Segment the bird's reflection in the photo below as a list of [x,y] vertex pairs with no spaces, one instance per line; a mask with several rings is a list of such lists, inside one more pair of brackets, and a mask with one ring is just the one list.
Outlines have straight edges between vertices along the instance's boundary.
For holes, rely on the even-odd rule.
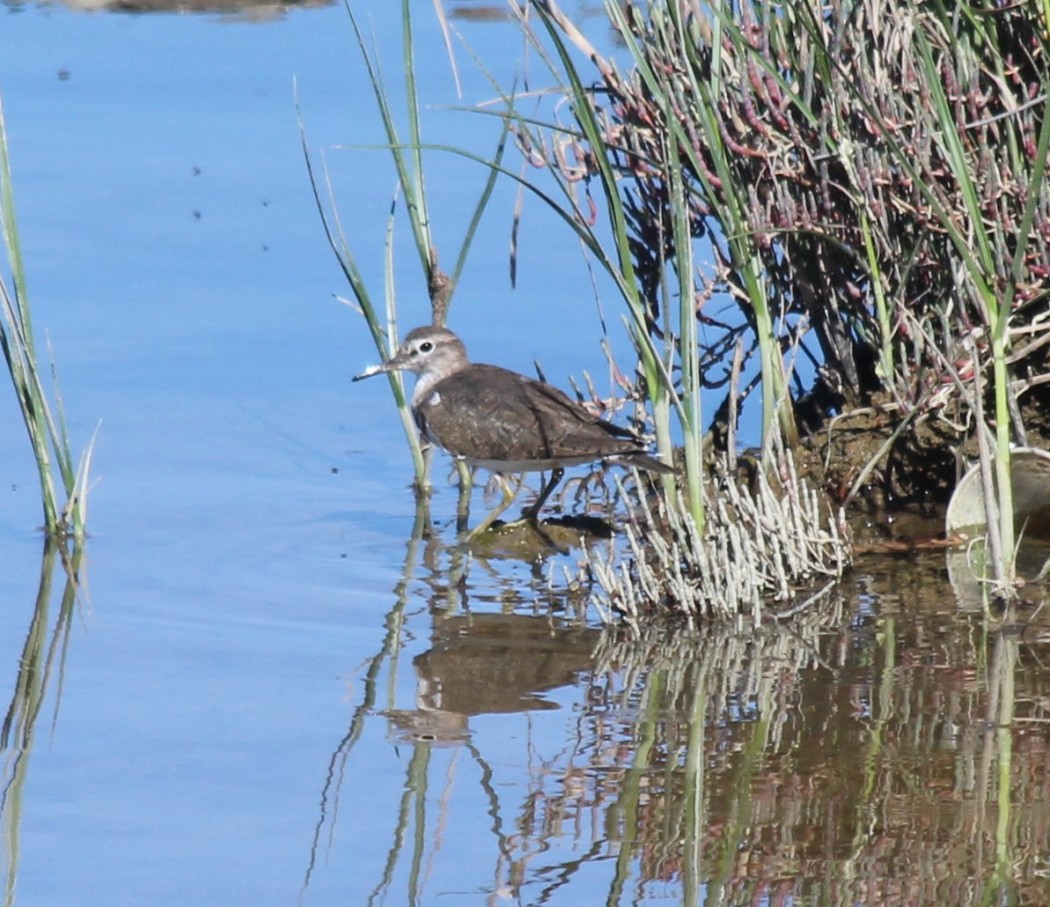
[[559,624],[546,617],[512,614],[459,615],[435,618],[430,648],[413,660],[417,684],[415,709],[389,710],[392,737],[398,741],[447,743],[464,739],[469,733],[468,717],[481,714],[498,714],[558,708],[545,694],[554,689],[574,683],[591,666],[593,650],[600,635],[598,631],[569,623]]

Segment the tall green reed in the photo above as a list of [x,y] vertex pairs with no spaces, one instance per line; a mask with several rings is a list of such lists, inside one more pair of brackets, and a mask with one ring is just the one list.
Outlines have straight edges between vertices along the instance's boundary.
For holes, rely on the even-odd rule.
[[[693,307],[692,283],[670,289],[666,281],[658,281],[658,301],[646,289],[652,277],[642,274],[631,227],[632,216],[628,202],[621,193],[618,163],[606,136],[607,125],[591,100],[584,77],[574,62],[569,35],[575,43],[587,41],[555,7],[535,3],[550,48],[533,32],[527,9],[517,9],[519,24],[572,107],[573,125],[522,116],[513,93],[503,93],[504,116],[512,119],[518,144],[533,161],[541,164],[553,187],[549,190],[524,177],[509,174],[569,227],[616,287],[627,307],[627,330],[637,353],[644,389],[651,406],[657,448],[664,460],[671,461],[673,446],[670,414],[674,412],[690,440],[684,452],[687,491],[686,503],[698,525],[703,524],[702,470],[700,434],[700,401],[698,384],[679,394],[670,372],[678,344],[695,342],[695,333],[665,335],[662,342],[653,331],[653,305],[669,308],[676,294],[682,306]],[[593,205],[588,184],[596,180],[605,203],[606,223],[600,226],[584,209]],[[580,173],[565,161],[563,147],[571,148],[584,169],[585,197],[580,199]],[[666,238],[689,228],[687,219],[663,225]],[[683,276],[673,261],[661,258],[656,267],[664,274]],[[661,479],[666,493],[673,497],[675,488],[672,476]],[[602,228],[608,228],[608,242]]]
[[[396,288],[394,278],[394,230],[398,199],[407,215],[416,254],[429,291],[434,324],[444,324],[448,307],[499,174],[506,145],[506,131],[500,136],[493,157],[487,161],[488,174],[480,189],[465,232],[460,242],[451,276],[442,271],[434,238],[426,184],[425,151],[454,151],[424,143],[418,84],[415,65],[415,43],[410,0],[401,0],[401,84],[405,106],[405,123],[398,124],[388,80],[380,68],[377,51],[370,47],[349,2],[345,4],[359,54],[365,68],[387,142],[381,147],[389,153],[395,176],[391,213],[387,220],[384,264],[383,317],[375,303],[370,285],[343,230],[335,190],[324,167],[323,184],[313,163],[302,122],[300,128],[304,157],[314,197],[328,241],[349,284],[358,311],[363,315],[379,356],[385,360],[395,351],[398,338]],[[401,373],[388,373],[388,378],[411,454],[417,489],[429,489],[429,468],[407,400]]]
[[[681,307],[663,309],[650,303],[647,326],[651,332],[677,337],[685,345],[683,399],[697,397],[704,376],[694,371],[698,350],[687,348],[697,320],[702,296],[693,264],[695,242],[704,234],[715,252],[719,273],[733,276],[736,303],[755,333],[762,380],[763,428],[769,432],[777,421],[790,442],[798,438],[792,409],[786,404],[786,374],[780,351],[773,291],[759,250],[769,237],[754,220],[755,209],[748,185],[735,177],[733,147],[726,142],[717,104],[725,77],[718,58],[702,66],[695,57],[698,41],[696,17],[686,17],[678,5],[651,5],[644,29],[637,25],[637,12],[613,3],[605,5],[609,20],[624,42],[633,71],[624,76],[590,44],[555,3],[536,0],[534,6],[558,31],[553,40],[569,42],[595,64],[603,80],[604,93],[581,89],[587,82],[568,53],[561,54],[576,115],[588,108],[601,120],[601,130],[587,132],[589,148],[599,163],[610,160],[616,193],[633,197],[631,219],[610,218],[616,242],[641,258],[655,248],[660,253],[650,264],[661,282],[669,266],[676,277],[674,289]],[[718,34],[743,47],[743,33],[718,6],[712,13]],[[703,225],[717,201],[722,246]],[[699,446],[699,426],[684,418],[683,427],[688,447]],[[619,239],[625,228],[635,235]]]
[[[20,245],[3,108],[0,101],[0,230],[3,236],[9,272],[9,283],[0,273],[0,344],[36,462],[44,514],[44,528],[49,536],[84,539],[86,525],[88,480],[93,444],[89,444],[77,468],[72,454],[54,365],[51,366],[54,413],[38,357],[27,291],[27,281]],[[65,496],[64,502],[60,496],[58,482]]]
[[[1016,7],[979,10],[940,3],[902,7],[890,18],[877,0],[837,8],[814,2],[606,3],[607,16],[627,50],[627,72],[599,54],[553,0],[534,0],[532,5],[598,73],[595,88],[565,52],[559,56],[576,74],[564,79],[577,119],[600,121],[598,142],[586,127],[587,155],[610,161],[628,217],[609,216],[615,234],[623,222],[630,228],[636,273],[647,252],[661,281],[665,263],[694,254],[690,244],[706,239],[715,257],[715,283],[747,322],[759,363],[765,432],[777,425],[789,444],[795,436],[787,381],[794,349],[814,362],[818,379],[809,388],[825,417],[877,403],[900,419],[881,455],[911,444],[920,425],[932,423],[962,446],[980,406],[966,364],[979,376],[988,370],[996,452],[989,465],[997,477],[998,518],[999,578],[1008,585],[1014,537],[1010,519],[1009,442],[1025,435],[1015,391],[1038,389],[1047,328],[1049,195],[1045,182],[1048,89],[1047,22]],[[927,495],[934,480],[947,485],[954,477],[932,476],[919,465],[922,481],[897,491],[888,466],[876,476],[892,495]],[[662,336],[689,333],[647,298],[650,330]],[[701,359],[716,366],[731,346],[701,341]],[[1028,343],[1018,352],[1010,340],[1023,332]],[[952,408],[964,411],[962,419],[941,417]],[[685,284],[702,299],[703,288]]]

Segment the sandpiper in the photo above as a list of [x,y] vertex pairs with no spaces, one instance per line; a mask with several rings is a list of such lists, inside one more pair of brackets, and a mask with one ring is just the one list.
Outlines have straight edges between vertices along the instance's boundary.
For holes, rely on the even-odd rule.
[[[564,474],[564,467],[602,460],[623,463],[657,473],[671,473],[673,468],[649,455],[645,442],[631,431],[597,417],[556,387],[498,366],[472,363],[461,340],[452,331],[434,325],[412,329],[394,356],[354,377],[354,381],[400,369],[415,373],[417,378],[411,401],[414,418],[423,436],[458,458],[500,474],[550,470],[552,475],[536,500],[522,515],[532,521]],[[484,522],[489,525],[513,500],[512,496]]]

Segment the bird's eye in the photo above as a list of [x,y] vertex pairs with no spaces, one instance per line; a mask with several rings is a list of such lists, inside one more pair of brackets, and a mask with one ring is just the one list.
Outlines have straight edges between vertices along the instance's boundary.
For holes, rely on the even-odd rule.
[[433,343],[429,341],[425,341],[419,345],[419,349],[421,352],[426,353],[430,352],[434,347]]

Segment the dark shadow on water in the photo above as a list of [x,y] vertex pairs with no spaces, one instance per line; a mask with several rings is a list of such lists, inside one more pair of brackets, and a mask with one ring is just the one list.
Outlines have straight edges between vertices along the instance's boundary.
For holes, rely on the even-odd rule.
[[464,543],[474,557],[486,559],[511,559],[523,561],[537,561],[554,554],[563,553],[580,548],[589,541],[610,539],[616,534],[612,522],[600,518],[584,516],[566,516],[539,520],[520,519],[512,522],[497,522],[491,527],[478,535],[468,537]]

